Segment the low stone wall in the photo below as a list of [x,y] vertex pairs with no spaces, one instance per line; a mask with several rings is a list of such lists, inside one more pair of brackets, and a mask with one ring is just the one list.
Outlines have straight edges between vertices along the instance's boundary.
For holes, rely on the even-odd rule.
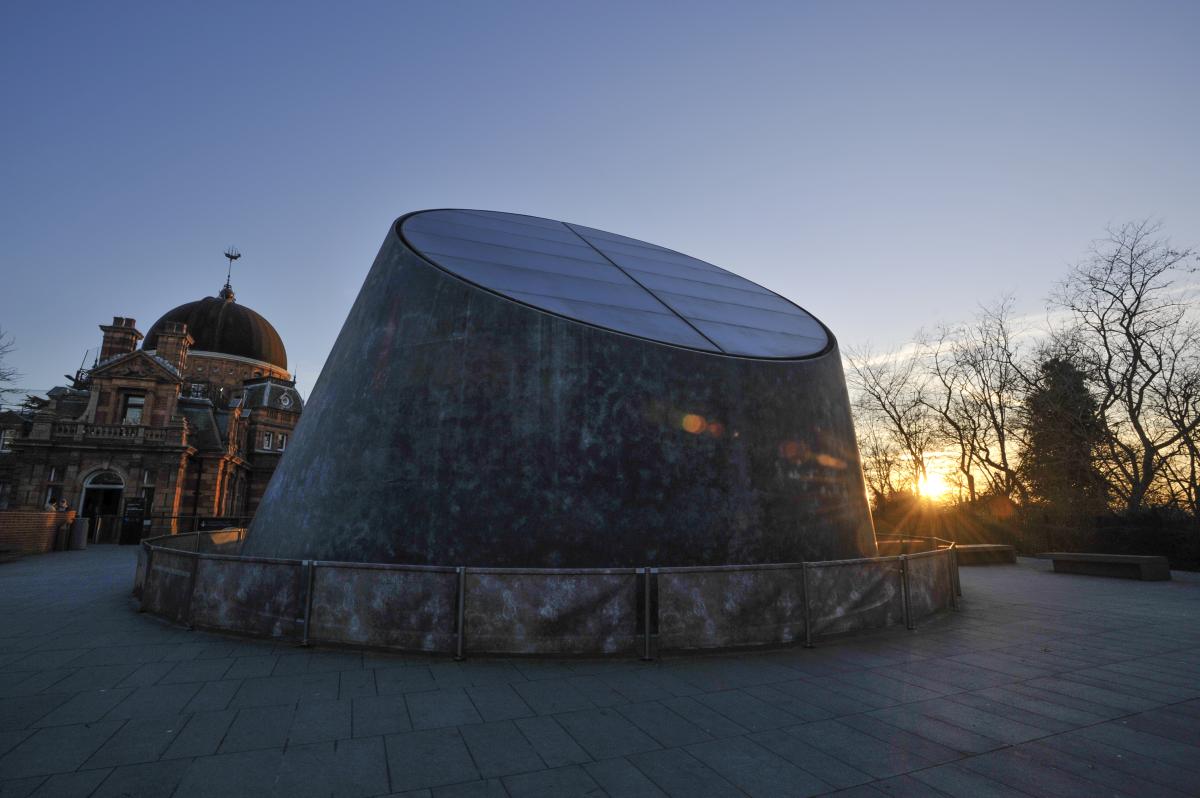
[[708,650],[807,643],[822,637],[904,624],[911,628],[921,619],[956,605],[958,586],[954,547],[915,554],[831,562],[709,567],[620,569],[543,569],[465,568],[343,563],[244,557],[234,554],[244,535],[238,530],[160,537],[143,543],[134,584],[144,611],[200,628],[294,640],[448,654],[518,654],[655,656],[659,652]]
[[43,511],[6,510],[0,512],[0,548],[10,548],[25,554],[45,553],[53,550],[60,526],[73,522],[76,516],[76,511],[59,512]]
[[686,650],[727,648],[747,645],[786,644],[804,640],[806,631],[803,564],[776,565],[709,568],[664,568],[657,571],[657,631],[658,646],[662,650]]
[[897,556],[813,564],[809,567],[807,583],[812,597],[810,613],[813,636],[834,635],[898,625],[908,620],[906,600],[904,558]]
[[[453,652],[456,647],[458,578],[455,568],[419,567],[401,569],[357,564],[322,564],[318,567],[309,562],[311,596],[308,636],[310,640],[372,647],[431,652]],[[300,605],[295,616],[303,622],[304,608]]]

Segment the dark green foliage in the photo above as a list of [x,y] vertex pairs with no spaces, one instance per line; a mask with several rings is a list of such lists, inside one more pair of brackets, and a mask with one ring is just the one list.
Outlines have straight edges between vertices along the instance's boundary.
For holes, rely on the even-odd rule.
[[1031,498],[1040,505],[1043,512],[1058,518],[1087,518],[1103,511],[1106,505],[1105,481],[1096,464],[1096,452],[1104,433],[1097,402],[1087,390],[1084,371],[1064,357],[1050,357],[1039,366],[1036,384],[1027,395],[1025,401],[1025,421],[1027,428],[1027,446],[1022,456],[1021,470],[1030,488]]

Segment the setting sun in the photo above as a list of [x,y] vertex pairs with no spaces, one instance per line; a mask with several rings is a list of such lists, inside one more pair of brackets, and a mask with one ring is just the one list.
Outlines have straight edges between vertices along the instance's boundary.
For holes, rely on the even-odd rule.
[[953,490],[953,486],[948,482],[944,474],[935,471],[928,473],[922,477],[919,483],[920,493],[923,498],[933,501],[942,500]]

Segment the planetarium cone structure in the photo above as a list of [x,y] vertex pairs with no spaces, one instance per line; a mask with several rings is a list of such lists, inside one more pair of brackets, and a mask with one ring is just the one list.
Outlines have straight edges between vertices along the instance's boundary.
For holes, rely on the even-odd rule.
[[507,213],[433,209],[406,215],[392,226],[330,355],[287,451],[268,488],[242,548],[243,555],[350,562],[545,568],[674,566],[775,563],[870,557],[877,553],[838,349],[831,331],[798,305],[731,272],[653,244],[575,224]]

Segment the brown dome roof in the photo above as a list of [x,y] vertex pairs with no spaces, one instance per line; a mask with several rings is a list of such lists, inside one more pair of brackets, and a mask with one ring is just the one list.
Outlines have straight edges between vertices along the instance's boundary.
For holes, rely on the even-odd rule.
[[187,324],[187,331],[194,340],[193,350],[230,355],[264,362],[287,370],[287,359],[285,347],[275,328],[257,312],[234,301],[231,291],[222,291],[224,298],[210,297],[181,305],[169,311],[151,326],[144,339],[143,349],[156,350],[159,331],[167,321]]

